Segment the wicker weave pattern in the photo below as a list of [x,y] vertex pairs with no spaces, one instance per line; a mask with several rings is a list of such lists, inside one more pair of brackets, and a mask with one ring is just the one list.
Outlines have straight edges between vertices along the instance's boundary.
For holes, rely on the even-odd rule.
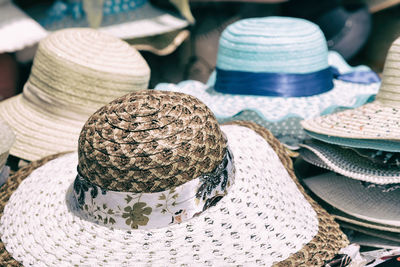
[[179,93],[145,90],[116,99],[93,114],[84,126],[79,139],[79,170],[82,176],[103,188],[116,191],[141,192],[156,192],[180,185],[201,175],[212,171],[221,162],[226,150],[226,141],[220,129],[214,116],[206,106],[194,97]]

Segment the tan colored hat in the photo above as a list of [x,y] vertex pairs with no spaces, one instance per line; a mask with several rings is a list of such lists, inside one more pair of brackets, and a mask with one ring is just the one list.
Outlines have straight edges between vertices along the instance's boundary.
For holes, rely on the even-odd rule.
[[308,120],[302,122],[303,127],[308,131],[323,135],[351,139],[368,139],[383,140],[400,141],[400,37],[392,44],[387,56],[383,73],[382,84],[376,98],[372,103],[366,104],[358,108],[316,118]]
[[30,77],[24,88],[23,93],[0,103],[0,118],[6,121],[13,129],[16,135],[16,141],[10,152],[13,155],[28,160],[35,160],[45,156],[60,152],[77,150],[77,141],[80,130],[87,118],[100,107],[118,97],[136,90],[147,89],[150,73],[149,67],[138,51],[120,39],[92,29],[79,28],[58,31],[50,35],[40,43],[38,50],[35,56]]

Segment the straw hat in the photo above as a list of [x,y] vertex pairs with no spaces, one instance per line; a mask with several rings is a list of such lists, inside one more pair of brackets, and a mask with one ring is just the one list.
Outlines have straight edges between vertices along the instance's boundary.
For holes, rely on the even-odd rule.
[[[207,104],[219,119],[229,118],[244,110],[256,111],[265,120],[269,122],[275,122],[284,120],[290,117],[309,118],[329,113],[340,107],[356,107],[365,103],[369,97],[377,92],[379,80],[375,73],[364,67],[354,69],[348,66],[342,58],[336,53],[328,53],[325,38],[318,26],[308,21],[302,19],[283,17],[267,17],[240,20],[230,25],[223,31],[219,44],[216,72],[210,78],[208,85],[194,81],[187,81],[177,84],[159,84],[155,89],[182,92],[195,96]],[[335,66],[339,73],[334,80],[330,67]]]
[[362,106],[353,110],[349,110],[334,114],[312,119],[302,122],[303,127],[308,131],[323,135],[343,138],[348,139],[362,139],[359,141],[382,140],[396,141],[398,150],[399,148],[398,142],[400,139],[400,119],[399,115],[400,99],[400,37],[394,42],[389,50],[384,67],[382,82],[378,93],[374,102]]
[[397,207],[400,200],[400,196],[398,189],[394,190],[384,190],[378,186],[365,186],[362,182],[331,172],[324,174],[304,179],[304,183],[308,186],[310,190],[323,200],[334,207],[348,214],[357,218],[375,223],[398,227],[400,227],[400,213]]
[[13,132],[9,126],[3,122],[0,121],[0,185],[1,187],[8,178],[9,174],[9,167],[5,166],[9,153],[9,151],[11,147],[15,140],[15,136]]
[[318,141],[317,139],[300,145],[303,149],[299,150],[303,159],[310,163],[333,171],[340,174],[354,179],[379,184],[387,184],[400,183],[400,176],[399,167],[395,165],[383,164],[376,163],[365,157],[361,156],[355,151],[351,149]]
[[58,31],[41,41],[33,63],[32,70],[28,81],[24,87],[23,93],[0,103],[0,118],[6,121],[13,129],[16,135],[16,141],[10,152],[13,155],[28,160],[35,160],[45,156],[64,151],[73,151],[77,149],[77,142],[80,130],[88,117],[100,107],[117,97],[133,91],[147,88],[150,74],[149,67],[140,54],[126,43],[116,38],[92,29],[85,29],[69,29]]
[[46,31],[36,22],[28,16],[21,10],[16,6],[9,0],[0,0],[0,53],[10,52],[14,52],[35,44],[47,35]]
[[[79,153],[68,154],[47,163],[34,171],[21,183],[8,200],[1,217],[0,234],[6,250],[18,261],[25,265],[126,265],[133,262],[138,265],[184,265],[201,264],[218,265],[247,264],[270,265],[286,260],[285,266],[321,264],[347,245],[347,240],[329,215],[300,190],[291,170],[285,168],[280,158],[287,164],[290,160],[275,139],[265,140],[268,131],[236,125],[219,126],[210,110],[196,98],[178,93],[145,90],[121,97],[100,109],[89,118],[82,130],[79,140]],[[6,188],[12,185],[13,178],[0,193],[2,199],[11,192]],[[268,143],[275,143],[280,156]]]
[[100,27],[100,30],[122,39],[130,39],[156,35],[166,33],[186,27],[189,23],[185,20],[155,7],[147,0],[124,0],[116,1],[112,0],[96,1],[90,1],[84,0],[72,1],[62,0],[56,2],[50,6],[38,6],[28,11],[33,18],[41,23],[44,28],[49,31],[54,31],[65,28],[78,27]]

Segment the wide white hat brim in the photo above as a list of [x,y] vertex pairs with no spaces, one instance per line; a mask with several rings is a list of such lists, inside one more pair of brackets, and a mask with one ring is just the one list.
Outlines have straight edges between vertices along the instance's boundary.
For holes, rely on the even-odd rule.
[[47,36],[47,31],[34,20],[28,16],[21,10],[9,1],[5,3],[0,4],[0,53],[9,52],[14,52],[35,44],[43,38]]
[[400,227],[400,211],[397,204],[400,203],[400,195],[398,189],[386,192],[383,192],[381,188],[377,187],[368,187],[364,185],[359,181],[331,172],[304,179],[304,182],[312,192],[316,194],[320,198],[332,206],[344,212],[357,218],[375,223],[398,227]]
[[299,190],[274,151],[262,137],[246,127],[236,126],[222,126],[235,160],[236,173],[234,182],[227,195],[219,201],[217,205],[208,209],[200,215],[182,223],[151,231],[135,230],[129,232],[97,225],[82,219],[74,213],[74,201],[68,196],[76,175],[77,155],[73,153],[54,160],[33,171],[29,177],[23,181],[11,197],[4,210],[0,226],[1,239],[10,255],[25,265],[48,265],[63,266],[88,264],[94,266],[157,265],[177,265],[181,266],[204,265],[220,266],[235,265],[268,266],[285,259],[291,254],[297,252],[318,233],[318,220],[315,212]]

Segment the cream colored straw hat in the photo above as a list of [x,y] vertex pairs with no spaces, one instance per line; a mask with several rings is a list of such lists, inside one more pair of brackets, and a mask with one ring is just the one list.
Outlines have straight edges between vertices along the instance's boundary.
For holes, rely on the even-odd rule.
[[[303,193],[280,158],[290,161],[285,154],[278,155],[270,143],[277,145],[276,139],[266,139],[254,129],[237,125],[219,126],[212,112],[195,97],[179,93],[150,90],[143,90],[116,99],[92,114],[80,133],[78,153],[71,153],[49,162],[33,171],[14,191],[5,206],[0,225],[0,236],[6,250],[16,260],[25,265],[46,266],[167,266],[269,266],[276,264],[283,266],[320,266],[347,244],[346,239],[329,216]],[[5,188],[0,190],[0,200],[12,191]],[[12,187],[13,180],[6,185]]]
[[366,139],[400,141],[400,37],[392,44],[387,56],[383,73],[382,84],[374,102],[362,106],[358,108],[316,118],[308,120],[302,122],[303,127],[307,130],[311,132],[323,135],[351,139],[361,139],[360,142]]
[[99,108],[115,98],[136,90],[147,89],[150,73],[148,65],[139,52],[121,40],[92,29],[68,29],[55,32],[41,42],[35,56],[30,77],[24,88],[23,93],[0,103],[0,119],[6,120],[16,133],[16,141],[10,152],[13,155],[28,160],[35,160],[45,156],[64,151],[73,151],[77,149],[77,141],[80,130],[89,116]]

